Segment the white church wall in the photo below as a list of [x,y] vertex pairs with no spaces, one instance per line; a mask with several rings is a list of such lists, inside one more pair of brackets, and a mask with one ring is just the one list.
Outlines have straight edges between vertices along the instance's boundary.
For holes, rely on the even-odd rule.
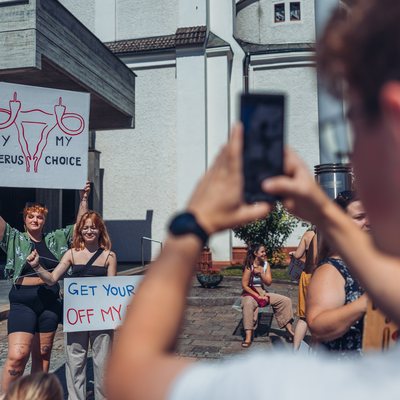
[[[286,117],[286,142],[290,146],[304,159],[312,174],[314,165],[319,163],[318,115],[317,102],[317,86],[314,66],[297,66],[282,68],[278,67],[276,68],[270,67],[265,69],[260,67],[254,70],[251,76],[251,90],[267,90],[273,92],[282,92],[287,94],[286,103],[287,108]],[[287,241],[285,246],[297,246],[299,237],[305,229],[300,224]]]
[[[220,149],[227,141],[229,136],[230,122],[230,118],[229,97],[230,93],[229,80],[230,73],[229,66],[229,61],[226,54],[220,55],[208,54],[207,61],[207,153],[208,167],[212,164]],[[211,238],[209,245],[213,256],[213,261],[225,261],[230,259],[231,255],[231,235],[229,231],[225,231]]]
[[208,10],[207,6],[208,0],[179,0],[178,23],[180,27],[199,26],[203,25],[207,25],[208,15]]
[[[165,236],[165,226],[173,210],[177,209],[177,127],[176,121],[177,103],[175,68],[136,70],[136,104],[135,129],[105,132],[98,132],[96,146],[101,153],[101,166],[104,170],[104,196],[103,213],[111,232],[117,254],[120,261],[140,260],[140,236],[150,236],[154,239],[162,241]],[[159,251],[158,244],[152,244],[152,258]]]
[[116,16],[117,22],[117,35],[116,40],[131,39],[149,37],[170,34],[174,34],[178,26],[178,17],[177,12],[179,0],[170,0],[166,1],[154,0],[117,0]]
[[[241,39],[247,42],[262,44],[299,43],[315,41],[315,29],[314,2],[307,0],[299,0],[295,2],[291,0],[258,0],[260,1],[251,2],[243,8],[238,10],[236,25],[236,35]],[[290,13],[291,3],[300,3],[300,20],[291,20]],[[285,21],[275,22],[275,5],[282,5],[284,8]]]

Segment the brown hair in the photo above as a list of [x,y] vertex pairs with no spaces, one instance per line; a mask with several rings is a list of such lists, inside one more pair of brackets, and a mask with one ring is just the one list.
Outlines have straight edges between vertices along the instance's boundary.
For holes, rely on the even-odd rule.
[[87,219],[91,219],[93,223],[99,230],[99,246],[107,250],[111,250],[111,241],[106,227],[104,221],[100,215],[94,211],[90,210],[82,215],[81,219],[80,219],[75,228],[73,242],[72,247],[79,251],[85,248],[84,241],[82,233],[82,229],[84,226]]
[[354,0],[349,8],[342,7],[338,8],[331,18],[322,36],[317,45],[317,64],[320,75],[325,81],[332,92],[339,96],[348,88],[354,91],[361,99],[363,108],[361,112],[372,119],[378,117],[380,112],[379,101],[380,90],[387,81],[394,80],[400,80],[400,11],[398,0]]
[[258,252],[261,247],[267,247],[263,244],[249,244],[248,247],[246,255],[244,260],[243,271],[246,268],[250,269],[254,262],[256,258],[255,253]]
[[40,203],[32,202],[34,203],[27,202],[23,210],[23,220],[25,221],[26,218],[29,213],[37,212],[38,213],[43,214],[46,219],[48,213],[48,209],[44,204]]
[[25,375],[14,382],[9,388],[5,396],[5,400],[63,400],[63,390],[59,380],[54,374],[40,372],[29,375]]

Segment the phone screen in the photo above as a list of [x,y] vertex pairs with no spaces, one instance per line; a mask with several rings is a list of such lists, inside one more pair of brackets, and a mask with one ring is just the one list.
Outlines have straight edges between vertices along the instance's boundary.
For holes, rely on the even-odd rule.
[[261,186],[262,181],[269,177],[283,174],[284,119],[284,105],[285,99],[284,95],[278,94],[242,94],[241,99],[241,120],[244,126],[243,166],[244,182],[244,198],[247,203],[252,203],[260,201],[275,202],[280,198],[268,194],[262,191]]

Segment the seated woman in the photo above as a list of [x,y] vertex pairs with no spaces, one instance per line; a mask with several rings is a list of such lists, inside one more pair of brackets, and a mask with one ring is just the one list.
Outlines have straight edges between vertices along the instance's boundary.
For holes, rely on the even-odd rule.
[[[362,350],[363,318],[367,308],[367,296],[361,286],[350,274],[344,262],[338,253],[333,249],[322,239],[319,258],[321,260],[311,279],[308,292],[306,315],[308,325],[313,336],[326,350],[338,352],[339,358],[347,358],[360,355]],[[368,232],[370,228],[368,219],[361,203],[353,191],[346,191],[339,194],[335,201],[352,219],[362,230]]]
[[[39,275],[43,281],[50,285],[54,285],[68,270],[68,275],[72,277],[89,277],[116,276],[117,262],[115,253],[111,251],[111,242],[103,220],[99,214],[93,211],[87,211],[76,226],[72,248],[67,251],[54,271],[50,273],[39,264],[39,257],[35,249],[26,260]],[[95,383],[95,399],[105,399],[103,384],[103,373],[112,338],[112,330],[100,331],[68,332],[66,338],[66,378],[69,398],[86,400],[86,364],[89,341],[92,348]]]
[[266,250],[264,245],[257,244],[249,246],[244,264],[242,278],[242,302],[243,322],[245,333],[245,339],[242,343],[242,347],[247,348],[251,345],[254,331],[257,327],[258,321],[258,307],[270,304],[272,308],[279,327],[287,330],[291,337],[293,337],[292,320],[293,322],[293,313],[291,299],[285,296],[265,291],[264,285],[270,286],[272,282],[272,277],[270,267],[266,259]]

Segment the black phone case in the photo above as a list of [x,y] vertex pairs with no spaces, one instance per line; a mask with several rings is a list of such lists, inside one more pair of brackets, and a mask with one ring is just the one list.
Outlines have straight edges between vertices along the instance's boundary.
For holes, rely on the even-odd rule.
[[244,185],[244,198],[247,203],[252,203],[262,201],[275,202],[281,198],[265,193],[261,188],[262,182],[267,178],[283,174],[284,121],[284,112],[285,96],[282,94],[272,94],[256,93],[254,94],[243,94],[241,97],[241,120],[244,126],[243,163]]

